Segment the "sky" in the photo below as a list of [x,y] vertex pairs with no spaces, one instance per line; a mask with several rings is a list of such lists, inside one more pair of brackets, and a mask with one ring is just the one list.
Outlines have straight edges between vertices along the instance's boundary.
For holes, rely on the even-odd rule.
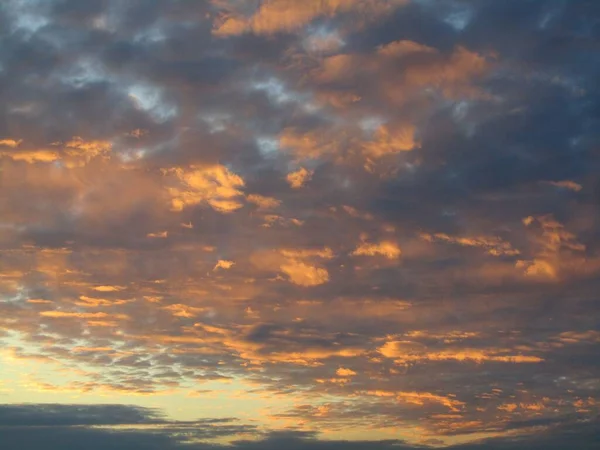
[[600,448],[600,2],[595,0],[3,0],[0,4],[0,448],[27,450],[113,449],[142,450],[416,450],[440,448],[455,450],[588,450]]

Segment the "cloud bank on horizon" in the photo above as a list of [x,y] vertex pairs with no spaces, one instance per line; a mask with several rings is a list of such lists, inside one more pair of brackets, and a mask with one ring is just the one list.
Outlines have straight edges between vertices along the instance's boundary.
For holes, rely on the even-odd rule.
[[592,0],[304,0],[128,0],[8,0],[0,3],[0,430],[0,441],[23,449],[86,448],[176,449],[183,448],[413,449],[441,446],[457,449],[597,448],[600,406],[600,310],[597,294],[600,282],[600,3]]

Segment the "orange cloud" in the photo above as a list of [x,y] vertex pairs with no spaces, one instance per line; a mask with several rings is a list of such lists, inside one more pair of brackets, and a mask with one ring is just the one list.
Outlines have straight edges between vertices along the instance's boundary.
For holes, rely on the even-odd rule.
[[268,0],[261,3],[255,13],[248,17],[231,10],[213,27],[213,34],[220,36],[237,35],[249,32],[268,35],[280,32],[293,32],[299,30],[320,16],[330,17],[339,14],[352,11],[360,12],[361,16],[373,16],[391,12],[395,8],[405,4],[408,0],[305,0],[301,2],[293,0]]
[[567,344],[584,343],[600,343],[600,331],[590,330],[584,332],[572,331],[564,332],[559,334],[557,338],[562,342]]
[[219,260],[215,266],[214,265],[213,271],[215,271],[219,269],[224,269],[226,270],[231,268],[235,264],[233,261],[225,260]]
[[149,233],[146,236],[150,238],[167,238],[168,236],[168,231],[161,231],[163,232]]
[[56,151],[42,149],[40,150],[23,151],[13,152],[0,152],[0,156],[6,156],[10,158],[15,161],[23,161],[31,164],[38,162],[47,163],[56,161],[60,158]]
[[103,285],[99,285],[101,286],[97,286],[93,287],[94,290],[102,292],[116,292],[125,289],[125,287],[121,286]]
[[585,246],[577,241],[577,237],[572,233],[566,230],[564,226],[549,215],[534,218],[530,216],[523,219],[524,225],[532,230],[534,242],[537,248],[533,259],[525,259],[517,261],[516,268],[521,269],[525,275],[543,280],[558,280],[562,275],[575,274],[581,271],[585,272],[588,268],[592,270],[598,270],[599,266],[597,262],[587,262],[584,256]]
[[308,287],[323,284],[329,281],[329,275],[327,270],[322,268],[316,267],[297,260],[290,259],[285,263],[280,266],[281,271],[287,275],[288,275],[290,281],[295,284]]
[[224,213],[230,213],[240,208],[244,205],[237,199],[243,195],[241,189],[245,183],[241,177],[231,172],[225,167],[220,165],[206,167],[192,166],[186,169],[178,168],[165,171],[165,173],[172,173],[180,183],[180,187],[167,188],[171,198],[172,211],[180,211],[189,206],[205,203],[217,211]]
[[280,252],[282,255],[288,258],[303,258],[318,257],[324,259],[331,259],[334,255],[332,250],[328,246],[320,249],[281,249]]
[[[466,97],[487,98],[482,92],[470,85],[472,81],[485,75],[490,69],[490,62],[481,55],[459,46],[448,56],[444,55],[436,49],[411,41],[398,41],[379,48],[375,54],[368,55],[360,54],[340,54],[323,58],[318,67],[310,71],[311,78],[318,84],[325,85],[330,83],[349,82],[357,76],[369,76],[379,80],[378,86],[381,97],[396,104],[404,104],[421,89],[434,88],[447,98]],[[411,149],[411,129],[408,125],[406,130],[393,140],[394,131],[390,131],[386,137],[385,131],[381,131],[383,142],[392,141],[391,148],[400,151]],[[397,69],[399,60],[403,62],[403,67],[400,73]],[[386,73],[394,73],[393,77],[386,77]]]
[[336,370],[336,375],[337,375],[341,377],[351,377],[356,375],[356,372],[350,369],[349,369],[341,367]]
[[401,250],[397,244],[391,241],[383,241],[379,243],[363,243],[358,246],[352,253],[352,255],[359,256],[376,256],[378,255],[383,256],[389,259],[397,259],[401,254]]
[[485,249],[486,252],[494,256],[512,256],[520,254],[519,250],[513,248],[511,244],[497,237],[482,236],[468,237],[456,237],[450,236],[444,233],[429,234],[421,234],[421,238],[429,242],[438,241],[446,242],[463,246],[472,247],[479,247]]
[[4,146],[14,148],[18,147],[21,144],[22,140],[7,139],[3,139],[1,140],[0,141],[0,146]]
[[310,180],[312,176],[312,172],[302,167],[296,171],[289,173],[286,178],[288,183],[292,188],[296,189],[300,188],[306,184],[306,182]]
[[201,313],[205,311],[205,308],[193,307],[188,305],[180,304],[171,304],[173,305],[164,306],[162,309],[169,311],[173,316],[178,317],[192,318],[197,316]]
[[[298,130],[291,128],[286,128],[281,133],[279,137],[279,145],[282,150],[290,151],[298,159],[317,159],[326,155],[334,155],[338,153],[338,144],[335,140],[319,131],[314,131],[303,133]],[[306,173],[303,178],[306,179]]]
[[438,395],[427,392],[400,392],[396,394],[396,399],[408,403],[422,406],[427,402],[439,403],[440,404],[447,407],[450,411],[457,412],[461,410],[465,403],[452,398]]
[[41,311],[39,314],[44,317],[57,318],[63,318],[86,319],[114,319],[125,320],[129,318],[127,315],[121,314],[109,314],[102,312],[91,313],[77,312],[55,311]]
[[401,40],[399,41],[395,41],[379,47],[377,51],[378,54],[389,57],[393,57],[404,56],[417,53],[436,54],[437,50],[431,47],[409,40]]
[[414,125],[406,124],[392,127],[382,125],[376,130],[374,139],[363,144],[364,151],[367,156],[377,158],[390,154],[413,150],[421,145],[415,139],[415,134],[416,130]]
[[254,265],[264,270],[281,272],[287,275],[289,281],[294,284],[307,287],[320,285],[329,281],[329,272],[317,262],[318,260],[329,259],[333,258],[333,252],[329,247],[319,249],[308,249],[286,248],[278,250],[256,252],[251,258]]
[[544,361],[541,357],[516,354],[505,354],[510,351],[503,349],[483,349],[461,348],[451,348],[439,351],[428,351],[426,346],[414,342],[406,341],[389,341],[377,350],[383,355],[388,358],[393,359],[400,364],[415,362],[440,361],[455,360],[455,361],[481,363],[488,361],[512,363],[536,363]]
[[274,198],[260,195],[256,194],[252,194],[247,196],[246,200],[251,203],[253,203],[259,207],[259,209],[273,209],[278,207],[281,203],[280,201]]
[[569,180],[563,180],[561,181],[552,181],[546,182],[549,184],[554,186],[568,189],[573,191],[578,192],[582,190],[582,186],[579,184],[573,181]]
[[87,161],[96,156],[104,155],[110,151],[112,147],[112,142],[101,140],[93,140],[87,141],[77,136],[75,136],[69,141],[65,143],[66,151],[68,155],[73,156],[82,157]]

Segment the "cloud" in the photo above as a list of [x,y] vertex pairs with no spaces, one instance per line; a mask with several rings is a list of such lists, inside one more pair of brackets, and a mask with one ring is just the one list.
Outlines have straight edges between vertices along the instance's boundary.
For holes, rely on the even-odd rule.
[[312,266],[303,262],[292,259],[290,259],[280,266],[282,272],[287,275],[292,283],[304,286],[316,286],[325,283],[330,280],[327,270],[319,267]]
[[[0,394],[6,406],[0,440],[6,447],[117,448],[383,448],[563,448],[594,447],[600,401],[597,297],[599,272],[598,79],[600,68],[595,56],[598,7],[595,2],[292,0],[177,2],[50,0],[1,2],[0,13],[0,337]],[[174,419],[140,407],[92,406],[99,401],[166,407]],[[239,421],[190,420],[195,416],[239,417]],[[37,405],[54,401],[79,402],[84,405]]]
[[[125,405],[70,405],[47,404],[43,405],[5,405],[0,412],[4,422],[0,434],[5,444],[18,444],[24,449],[52,448],[56,445],[66,449],[85,448],[99,449],[108,446],[117,449],[134,449],[146,450],[158,448],[174,450],[188,448],[195,450],[216,450],[220,448],[230,448],[238,450],[273,449],[285,447],[320,450],[348,448],[358,450],[371,448],[385,450],[397,449],[412,450],[432,447],[425,445],[411,445],[400,440],[354,441],[331,439],[323,439],[314,432],[293,430],[261,433],[252,426],[238,424],[234,419],[202,419],[184,422],[171,421],[155,410]],[[485,448],[521,450],[527,448],[540,449],[544,448],[559,449],[568,443],[584,450],[594,448],[598,440],[597,423],[566,421],[552,426],[549,430],[532,435],[518,434],[509,438],[493,438],[470,444],[457,444],[447,447],[453,450],[464,450]],[[406,392],[405,399],[421,402],[438,398],[434,395],[413,395]],[[231,439],[231,443],[224,446],[210,441],[224,437]],[[244,438],[249,434],[254,435],[254,439]],[[569,433],[569,429],[577,430],[577,434]]]
[[401,255],[401,251],[397,244],[393,242],[388,241],[384,241],[379,243],[363,243],[358,246],[352,253],[353,255],[362,256],[373,256],[380,255],[385,257],[389,259],[397,259]]
[[[0,436],[7,445],[21,445],[23,449],[52,448],[57,445],[61,448],[104,448],[108,445],[112,448],[122,449],[129,448],[149,449],[154,448],[185,448],[188,444],[188,438],[209,440],[224,436],[232,437],[255,431],[254,426],[237,424],[235,419],[202,419],[194,421],[180,422],[169,420],[159,411],[154,409],[125,405],[110,405],[32,404],[18,405],[3,405],[0,409],[0,420],[2,424]],[[213,449],[219,446],[200,443],[198,448]]]
[[564,180],[560,181],[550,181],[547,183],[557,187],[568,189],[573,191],[578,192],[582,190],[582,186],[579,184],[573,181],[569,180]]
[[22,140],[7,139],[4,139],[0,140],[0,146],[3,146],[11,148],[15,148],[19,146],[21,144]]
[[213,271],[219,269],[219,268],[224,269],[230,269],[235,264],[233,261],[223,260],[219,260],[213,269]]
[[275,198],[262,196],[257,194],[252,194],[247,197],[247,201],[248,201],[257,205],[259,209],[273,209],[279,206],[281,202]]
[[297,189],[301,187],[308,181],[309,181],[312,176],[312,172],[309,171],[302,167],[296,171],[289,173],[286,178],[288,182],[292,188]]
[[480,247],[486,250],[490,255],[499,256],[512,256],[520,254],[519,250],[513,248],[509,242],[505,242],[500,238],[494,236],[490,237],[483,236],[469,237],[452,237],[442,233],[436,233],[435,235],[423,234],[421,237],[429,242],[439,241],[457,244],[468,247]]
[[218,212],[227,213],[235,211],[243,206],[237,199],[242,193],[241,189],[244,185],[244,180],[239,176],[232,173],[226,168],[222,166],[218,166],[201,168],[192,166],[188,169],[176,168],[166,173],[172,173],[180,181],[181,187],[169,187],[169,193],[171,197],[171,208],[175,211],[180,211],[188,206],[206,203]]
[[370,0],[309,0],[301,4],[288,0],[270,0],[260,4],[256,11],[248,17],[236,14],[234,5],[234,11],[228,12],[214,30],[214,34],[218,36],[236,35],[251,32],[259,34],[272,34],[280,32],[293,32],[299,30],[317,18],[322,16],[329,17],[350,12],[370,15],[381,14],[391,11],[396,7],[406,4],[406,0],[386,0],[378,2]]

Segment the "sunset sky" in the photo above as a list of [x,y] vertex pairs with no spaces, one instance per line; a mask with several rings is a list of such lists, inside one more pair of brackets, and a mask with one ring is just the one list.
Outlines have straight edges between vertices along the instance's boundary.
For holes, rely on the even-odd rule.
[[413,450],[445,447],[454,450],[592,450],[600,447],[600,0],[1,0],[0,5],[0,450]]

